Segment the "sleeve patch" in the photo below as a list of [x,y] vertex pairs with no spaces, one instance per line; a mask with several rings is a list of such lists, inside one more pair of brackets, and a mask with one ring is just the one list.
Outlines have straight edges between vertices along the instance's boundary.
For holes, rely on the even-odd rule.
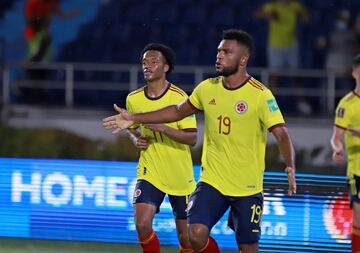
[[275,112],[279,110],[279,108],[275,99],[269,99],[268,101],[267,99],[267,104],[270,112]]
[[338,109],[337,116],[339,118],[344,118],[345,113],[345,109],[341,107]]

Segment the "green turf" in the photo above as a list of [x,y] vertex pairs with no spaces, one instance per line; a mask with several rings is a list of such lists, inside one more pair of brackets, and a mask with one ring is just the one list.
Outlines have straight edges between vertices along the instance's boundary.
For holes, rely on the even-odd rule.
[[[0,238],[0,253],[96,253],[140,253],[141,251],[138,245],[111,243],[84,242],[72,241],[39,240],[28,239],[9,238]],[[178,249],[176,247],[162,246],[162,253],[178,253]],[[221,251],[224,253],[235,253],[235,251]]]

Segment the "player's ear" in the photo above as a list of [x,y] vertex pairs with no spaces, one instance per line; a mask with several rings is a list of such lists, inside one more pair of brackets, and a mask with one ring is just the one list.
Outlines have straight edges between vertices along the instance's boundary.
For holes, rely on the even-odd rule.
[[240,64],[243,66],[246,65],[249,59],[249,55],[247,54],[245,55],[243,55],[240,60]]
[[169,65],[168,64],[164,64],[164,71],[165,73],[168,72],[169,69]]

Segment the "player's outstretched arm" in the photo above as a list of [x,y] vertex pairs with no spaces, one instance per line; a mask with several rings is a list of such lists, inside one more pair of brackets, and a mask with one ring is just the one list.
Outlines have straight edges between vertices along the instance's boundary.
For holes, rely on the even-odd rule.
[[193,146],[196,144],[197,140],[197,130],[195,129],[183,129],[185,130],[180,129],[180,130],[167,126],[163,124],[145,124],[144,127],[152,130],[158,132],[162,133],[166,135],[171,139],[177,142],[188,145]]
[[116,129],[111,132],[115,134],[123,130],[128,128],[134,124],[134,122],[128,119],[133,115],[124,109],[120,108],[115,104],[114,103],[114,108],[119,114],[108,117],[104,119],[103,120],[103,126],[107,129]]
[[198,112],[198,110],[193,106],[191,104],[187,99],[177,105],[173,105],[165,107],[161,109],[150,112],[144,113],[138,113],[131,115],[133,116],[128,119],[135,122],[136,123],[147,124],[166,123],[175,122]]
[[272,133],[275,137],[278,143],[280,151],[283,157],[284,161],[286,165],[285,172],[287,172],[287,174],[289,186],[288,194],[291,195],[295,194],[297,186],[296,187],[295,170],[295,153],[291,139],[289,135],[286,127],[280,126],[272,129]]
[[177,105],[171,105],[155,111],[144,113],[131,114],[124,109],[120,108],[116,105],[114,105],[114,108],[119,114],[108,117],[103,120],[103,126],[107,129],[115,129],[113,132],[114,134],[131,126],[136,123],[149,124],[176,122],[184,118],[197,112],[198,110],[194,107],[191,104],[187,99],[181,103]]
[[333,134],[331,140],[331,144],[333,152],[332,158],[336,163],[341,164],[344,162],[344,145],[343,143],[344,139],[345,129],[335,126],[333,128]]

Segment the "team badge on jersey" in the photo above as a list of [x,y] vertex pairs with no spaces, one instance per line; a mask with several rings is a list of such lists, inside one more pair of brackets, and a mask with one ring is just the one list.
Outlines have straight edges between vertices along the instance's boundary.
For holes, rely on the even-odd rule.
[[136,189],[134,193],[134,198],[136,198],[140,196],[141,194],[141,190],[140,189]]
[[337,117],[339,118],[343,118],[345,114],[345,109],[341,107],[338,109]]
[[247,103],[245,101],[241,100],[242,101],[238,101],[235,105],[235,111],[240,114],[244,114],[247,111],[248,107]]
[[270,112],[274,112],[279,110],[279,108],[275,99],[269,99],[268,101],[267,99],[267,104]]

